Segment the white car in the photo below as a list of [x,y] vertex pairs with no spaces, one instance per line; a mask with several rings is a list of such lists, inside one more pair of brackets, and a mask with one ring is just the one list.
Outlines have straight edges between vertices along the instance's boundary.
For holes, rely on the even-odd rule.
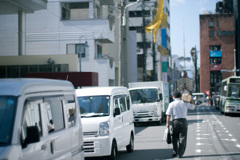
[[51,159],[65,159],[84,160],[82,127],[79,109],[75,94],[75,90],[72,84],[67,81],[44,79],[1,79],[0,82],[0,160],[16,160]]
[[117,151],[121,148],[126,147],[128,152],[132,152],[134,149],[134,132],[133,113],[131,105],[131,101],[129,95],[128,89],[125,87],[92,87],[94,88],[77,89],[76,92],[81,113],[83,127],[84,143],[84,153],[85,157],[91,157],[108,156],[112,160],[116,159]]
[[192,93],[193,98],[193,100],[195,96],[197,100],[196,101],[194,100],[196,102],[194,103],[198,105],[205,102],[205,97],[204,93]]

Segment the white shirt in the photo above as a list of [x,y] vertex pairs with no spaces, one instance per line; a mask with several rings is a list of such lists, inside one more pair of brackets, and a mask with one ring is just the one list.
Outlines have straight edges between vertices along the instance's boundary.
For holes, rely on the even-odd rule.
[[195,109],[195,105],[191,104],[192,103],[183,102],[183,101],[179,99],[181,98],[177,98],[172,102],[170,103],[168,108],[166,112],[166,115],[171,115],[171,118],[172,120],[181,118],[185,118],[187,117],[187,113],[188,109],[192,109],[193,110]]

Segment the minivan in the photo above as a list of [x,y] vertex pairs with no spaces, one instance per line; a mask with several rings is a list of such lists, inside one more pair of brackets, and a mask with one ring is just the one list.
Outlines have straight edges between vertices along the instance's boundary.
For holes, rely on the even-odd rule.
[[127,152],[132,152],[134,149],[134,137],[135,133],[134,131],[133,114],[131,102],[129,93],[127,87],[94,87],[90,88],[76,89],[76,93],[81,113],[83,127],[84,153],[84,157],[94,157],[107,156],[111,160],[115,160],[118,150],[126,147]]
[[69,159],[82,160],[84,159],[83,146],[83,139],[81,119],[77,100],[76,99],[75,90],[71,82],[61,80],[39,79],[24,78],[22,79],[0,79],[0,159],[16,160],[51,159]]
[[197,101],[194,103],[198,105],[205,102],[205,94],[203,93],[192,93],[192,96],[195,97],[196,96],[197,97]]

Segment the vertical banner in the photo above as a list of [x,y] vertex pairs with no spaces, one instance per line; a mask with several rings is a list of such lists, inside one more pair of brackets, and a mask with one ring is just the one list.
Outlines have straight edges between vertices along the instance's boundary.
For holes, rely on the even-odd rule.
[[166,30],[164,27],[162,30],[161,28],[161,33],[162,39],[161,37],[162,41],[162,45],[166,50],[167,46],[166,34]]

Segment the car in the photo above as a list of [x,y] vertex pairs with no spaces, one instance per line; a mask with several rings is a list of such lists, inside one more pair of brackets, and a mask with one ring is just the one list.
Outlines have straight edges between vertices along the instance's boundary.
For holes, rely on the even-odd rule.
[[75,94],[75,90],[71,82],[62,80],[38,79],[25,78],[21,79],[15,78],[17,79],[0,79],[0,155],[0,159],[16,160],[17,159],[21,160],[44,159],[63,159],[84,160],[83,145],[83,139],[82,126],[78,102]]
[[196,99],[194,98],[196,95],[197,101],[193,102],[198,105],[205,102],[205,97],[204,93],[192,93],[193,99]]
[[125,87],[92,87],[90,88],[76,89],[76,93],[81,113],[82,122],[83,126],[84,154],[85,157],[98,157],[107,156],[111,160],[116,159],[117,153],[120,148],[126,148],[127,152],[132,152],[134,149],[134,138],[135,134],[134,129],[134,122],[133,114],[132,105],[128,89]]

